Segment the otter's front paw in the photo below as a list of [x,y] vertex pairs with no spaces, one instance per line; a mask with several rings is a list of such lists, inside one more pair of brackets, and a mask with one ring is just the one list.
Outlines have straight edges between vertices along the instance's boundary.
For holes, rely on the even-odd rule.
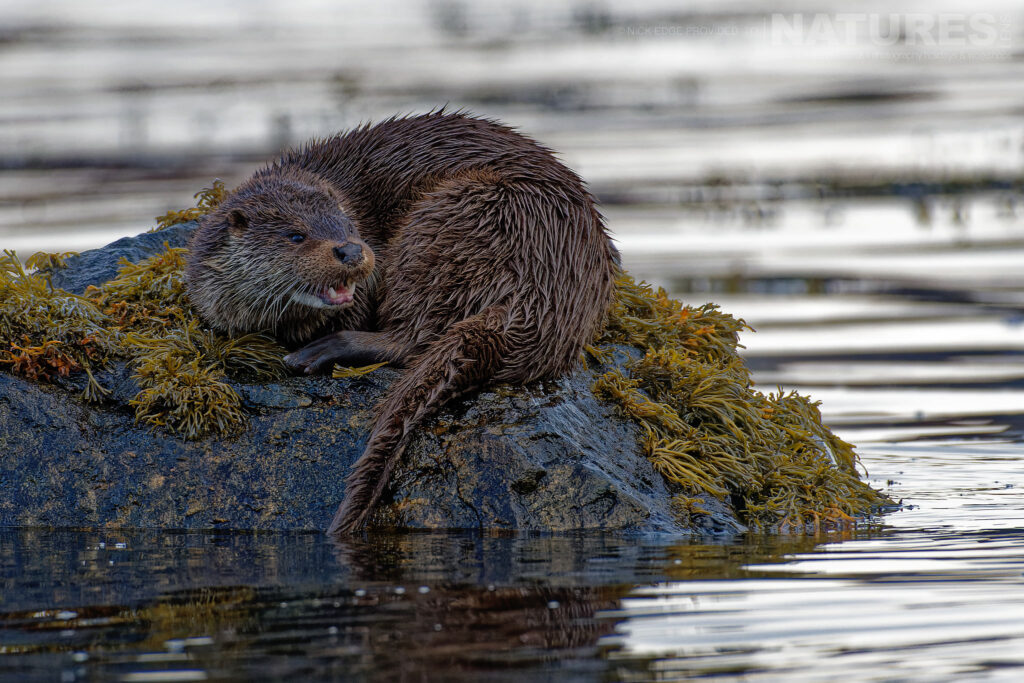
[[337,334],[329,334],[284,357],[285,364],[293,371],[302,374],[320,374],[329,372],[338,359],[345,357],[348,344],[346,340]]

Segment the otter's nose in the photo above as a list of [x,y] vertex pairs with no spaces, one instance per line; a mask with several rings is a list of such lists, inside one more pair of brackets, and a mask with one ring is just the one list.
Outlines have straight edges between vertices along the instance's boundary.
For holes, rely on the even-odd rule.
[[334,247],[333,252],[337,259],[343,264],[350,265],[357,263],[361,259],[362,253],[362,246],[350,242],[343,245]]

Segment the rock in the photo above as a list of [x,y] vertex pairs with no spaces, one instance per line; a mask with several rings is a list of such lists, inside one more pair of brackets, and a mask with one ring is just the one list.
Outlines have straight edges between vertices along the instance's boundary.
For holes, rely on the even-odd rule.
[[[245,430],[236,436],[184,441],[163,431],[136,425],[129,401],[134,392],[128,369],[117,363],[102,374],[104,385],[115,388],[110,401],[100,407],[84,404],[67,388],[38,384],[0,372],[0,504],[0,526],[136,527],[309,530],[324,529],[344,495],[344,477],[366,443],[372,408],[399,374],[388,367],[351,380],[297,377],[259,385],[234,383],[249,417]],[[409,528],[455,528],[560,531],[591,529],[654,532],[735,532],[744,529],[728,507],[710,499],[698,508],[711,512],[681,517],[670,505],[672,493],[640,451],[637,427],[594,398],[590,390],[595,371],[583,369],[560,381],[520,387],[501,385],[453,405],[420,428],[393,483],[391,496],[374,517],[373,524]],[[187,224],[125,240],[68,260],[68,268],[53,272],[53,284],[76,292],[115,276],[118,257],[137,261],[161,250],[165,241],[176,247],[184,245],[191,227]],[[624,348],[613,363],[626,362],[631,351]]]
[[52,286],[80,295],[88,285],[97,285],[112,279],[117,275],[120,259],[125,258],[128,262],[136,263],[163,250],[165,243],[172,247],[185,247],[192,232],[197,226],[195,220],[154,232],[143,233],[133,237],[122,238],[100,249],[92,250],[67,258],[65,268],[52,270],[48,272]]

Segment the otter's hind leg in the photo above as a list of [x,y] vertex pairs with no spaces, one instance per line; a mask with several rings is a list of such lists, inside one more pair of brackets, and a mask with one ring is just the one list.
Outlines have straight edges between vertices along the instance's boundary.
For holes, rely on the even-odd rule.
[[391,342],[385,333],[348,330],[342,330],[324,336],[284,357],[285,363],[294,371],[306,374],[316,374],[329,372],[335,363],[352,366],[363,365],[384,362],[392,362],[400,365],[402,360],[399,346]]
[[496,303],[514,301],[524,245],[515,236],[515,192],[507,181],[491,171],[474,171],[444,180],[417,200],[405,217],[388,249],[384,275],[383,297],[378,312],[378,325],[390,333],[408,357],[417,356],[454,325],[480,313]]

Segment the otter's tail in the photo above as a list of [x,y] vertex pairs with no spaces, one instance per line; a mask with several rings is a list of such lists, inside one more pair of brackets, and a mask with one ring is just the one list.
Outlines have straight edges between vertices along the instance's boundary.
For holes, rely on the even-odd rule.
[[329,526],[329,533],[353,532],[362,526],[382,495],[415,427],[438,412],[442,406],[453,398],[484,385],[493,377],[504,361],[510,317],[506,306],[496,305],[457,323],[413,360],[408,370],[391,388],[381,404],[366,448],[346,480],[346,495]]

